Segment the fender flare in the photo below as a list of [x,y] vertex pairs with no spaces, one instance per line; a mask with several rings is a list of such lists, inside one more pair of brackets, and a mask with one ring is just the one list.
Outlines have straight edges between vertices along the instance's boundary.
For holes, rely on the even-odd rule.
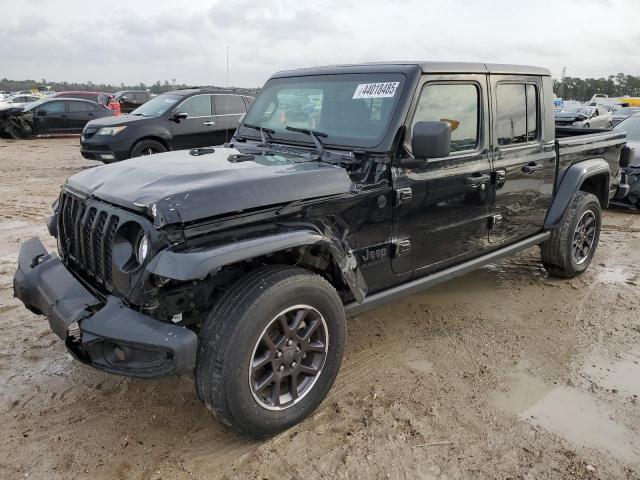
[[581,187],[588,178],[601,175],[606,175],[607,179],[607,186],[606,199],[608,202],[608,187],[611,175],[609,164],[603,158],[595,158],[576,163],[568,167],[561,180],[546,217],[544,225],[545,229],[558,229],[563,223],[569,206],[575,198]]
[[350,250],[346,250],[338,240],[309,229],[280,232],[267,236],[259,237],[181,252],[166,250],[162,251],[147,265],[146,270],[153,274],[180,281],[188,281],[201,279],[225,266],[259,256],[292,248],[312,245],[326,248],[341,271],[343,281],[349,288],[355,299],[361,304],[367,293],[367,285],[358,267],[356,257]]

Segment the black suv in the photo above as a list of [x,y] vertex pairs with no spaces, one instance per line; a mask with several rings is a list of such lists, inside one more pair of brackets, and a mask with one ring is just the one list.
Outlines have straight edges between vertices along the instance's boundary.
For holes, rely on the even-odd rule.
[[253,99],[252,97],[218,90],[198,89],[185,89],[159,95],[135,110],[131,114],[92,122],[86,125],[81,138],[81,154],[88,159],[100,160],[107,163],[128,158],[174,150],[195,148],[222,144],[230,140],[241,118],[246,112]]
[[122,113],[129,113],[148,101],[152,98],[151,93],[146,91],[119,91],[114,94],[115,99],[120,103],[120,108]]

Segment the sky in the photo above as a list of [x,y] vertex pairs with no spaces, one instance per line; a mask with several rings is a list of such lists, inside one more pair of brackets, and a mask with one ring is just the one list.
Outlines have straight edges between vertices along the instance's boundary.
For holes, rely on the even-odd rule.
[[567,75],[577,77],[600,77],[621,72],[640,75],[640,27],[640,0],[394,0],[312,0],[192,0],[180,2],[153,0],[111,0],[104,2],[81,0],[0,0],[0,78],[125,84],[152,83],[166,80],[193,85],[226,85],[226,47],[229,51],[229,86],[260,87],[275,71],[306,66],[394,60],[466,61],[536,65],[548,68],[559,79],[562,66],[567,66]]

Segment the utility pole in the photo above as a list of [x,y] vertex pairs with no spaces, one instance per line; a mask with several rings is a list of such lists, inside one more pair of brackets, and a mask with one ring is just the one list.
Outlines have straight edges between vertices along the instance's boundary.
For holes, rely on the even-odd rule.
[[229,86],[229,46],[227,46],[226,49],[226,88],[230,87]]
[[566,71],[567,67],[565,66],[562,67],[561,80],[561,97],[564,101],[565,91],[565,83]]

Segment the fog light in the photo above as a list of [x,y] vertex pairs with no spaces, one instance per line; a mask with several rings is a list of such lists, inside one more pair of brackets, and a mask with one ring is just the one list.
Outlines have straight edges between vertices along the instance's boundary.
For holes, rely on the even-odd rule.
[[112,160],[114,159],[114,155],[110,154],[102,154],[100,155],[101,159],[108,160]]
[[126,360],[126,355],[124,351],[119,347],[115,347],[114,350],[115,357],[116,357],[118,361],[122,362]]

